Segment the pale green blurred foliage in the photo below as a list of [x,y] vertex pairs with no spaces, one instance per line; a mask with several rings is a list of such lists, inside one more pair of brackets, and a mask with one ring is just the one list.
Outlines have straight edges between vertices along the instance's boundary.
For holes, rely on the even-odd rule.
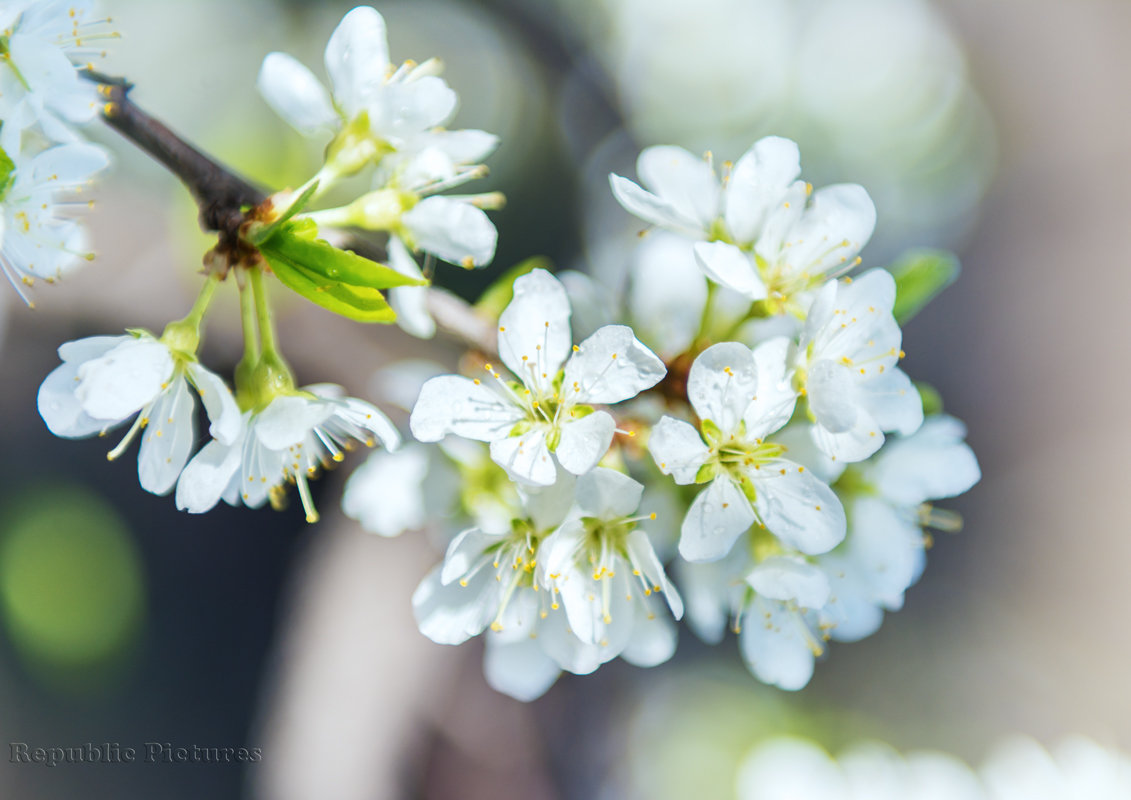
[[145,581],[141,561],[130,530],[110,504],[88,489],[56,483],[34,486],[17,499],[7,497],[0,520],[0,604],[5,628],[28,672],[48,688],[68,693],[96,692],[115,681],[139,635],[146,612]]

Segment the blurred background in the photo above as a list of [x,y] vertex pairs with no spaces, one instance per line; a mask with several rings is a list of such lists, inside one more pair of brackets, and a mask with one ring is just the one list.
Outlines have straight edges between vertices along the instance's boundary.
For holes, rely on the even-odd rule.
[[[0,449],[0,662],[0,741],[47,747],[106,742],[262,748],[258,764],[15,765],[0,757],[0,798],[632,798],[732,797],[736,766],[761,736],[800,731],[835,749],[859,737],[880,737],[900,749],[939,748],[976,763],[1002,734],[1023,732],[1050,744],[1072,731],[1131,750],[1125,572],[1131,561],[1125,466],[1131,435],[1117,420],[1131,387],[1124,236],[1131,213],[1129,4],[1116,0],[701,0],[403,0],[383,4],[394,61],[442,56],[462,104],[453,126],[484,128],[503,137],[484,188],[506,192],[496,264],[484,273],[442,272],[438,281],[473,296],[498,272],[535,253],[591,274],[616,291],[640,227],[608,195],[607,172],[630,175],[640,147],[667,142],[732,160],[763,134],[796,138],[811,183],[861,182],[876,201],[880,221],[864,264],[883,264],[909,245],[949,246],[963,258],[963,276],[905,329],[906,369],[941,389],[948,410],[966,421],[985,479],[952,505],[967,520],[963,533],[938,536],[924,577],[876,636],[833,649],[807,689],[794,695],[762,687],[741,665],[733,640],[706,649],[684,630],[675,660],[647,672],[615,661],[588,678],[564,676],[542,700],[524,706],[485,687],[478,644],[441,648],[417,633],[408,598],[439,553],[424,534],[387,540],[364,533],[336,510],[342,480],[358,459],[314,485],[325,521],[307,527],[297,507],[279,513],[222,508],[200,519],[138,489],[131,456],[107,463],[108,442],[55,440],[35,412],[35,395],[61,341],[138,326],[157,331],[191,305],[206,239],[196,228],[193,202],[168,174],[97,126],[89,134],[117,153],[89,220],[98,260],[66,283],[39,291],[34,313],[0,290]],[[269,188],[300,184],[319,164],[319,149],[274,118],[253,87],[260,60],[270,50],[290,51],[321,74],[321,51],[348,3],[103,0],[121,34],[105,67],[136,82],[135,100],[206,150]],[[334,381],[368,397],[375,371],[391,361],[437,351],[392,329],[373,330],[296,303],[283,313],[281,340],[301,382]],[[210,318],[205,361],[228,375],[241,351],[233,297],[225,297]]]

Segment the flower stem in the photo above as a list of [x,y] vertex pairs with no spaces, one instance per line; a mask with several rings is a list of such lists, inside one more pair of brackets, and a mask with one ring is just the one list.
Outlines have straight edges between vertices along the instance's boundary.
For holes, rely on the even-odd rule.
[[262,356],[267,357],[278,357],[274,327],[263,278],[263,270],[257,267],[249,270],[252,291],[254,299],[255,313],[262,345]]
[[259,356],[259,347],[255,316],[255,306],[252,287],[246,283],[239,286],[240,294],[241,325],[244,337],[244,349],[243,362],[250,365],[255,363]]

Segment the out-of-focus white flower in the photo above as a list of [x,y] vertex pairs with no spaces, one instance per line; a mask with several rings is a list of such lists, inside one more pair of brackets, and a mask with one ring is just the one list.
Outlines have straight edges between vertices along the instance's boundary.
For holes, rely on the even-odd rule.
[[240,412],[231,393],[220,378],[200,365],[193,356],[173,350],[167,344],[145,333],[140,335],[91,337],[63,344],[58,350],[63,363],[44,380],[38,395],[38,410],[53,434],[71,439],[100,434],[137,414],[135,422],[121,442],[108,454],[112,460],[122,453],[136,434],[144,430],[138,460],[140,486],[155,494],[167,494],[177,482],[195,444],[196,410],[190,387],[199,394],[211,422],[210,433],[216,441],[230,446],[240,435]]
[[394,452],[380,451],[372,453],[363,465],[353,472],[347,482],[342,500],[342,509],[347,516],[357,520],[365,530],[387,537],[396,536],[406,531],[419,529],[427,524],[430,510],[434,514],[440,509],[426,507],[425,488],[430,466],[429,450],[420,445],[410,444]]
[[106,19],[95,18],[94,3],[89,0],[11,0],[0,7],[0,116],[4,123],[0,133],[0,146],[13,158],[19,153],[23,131],[38,122],[45,137],[58,142],[72,142],[78,137],[67,125],[88,122],[93,118],[99,105],[95,84],[78,77],[75,66],[85,66],[102,51],[96,42],[118,36],[105,30]]
[[329,39],[325,51],[325,66],[333,87],[332,96],[308,68],[286,53],[272,52],[264,60],[258,78],[259,91],[272,108],[303,135],[312,136],[324,132],[337,134],[328,151],[329,175],[350,174],[392,151],[411,146],[414,138],[445,122],[455,110],[457,99],[453,90],[437,75],[441,66],[435,59],[419,64],[408,62],[395,69],[389,59],[384,18],[372,7],[358,7],[347,13]]
[[797,381],[806,394],[814,421],[813,436],[819,448],[835,460],[850,462],[866,459],[883,445],[885,431],[897,431],[905,436],[914,432],[923,421],[922,401],[908,376],[896,366],[900,357],[901,332],[891,312],[895,297],[895,281],[887,271],[875,268],[850,283],[833,281],[822,287],[809,312],[796,357]]
[[[22,287],[32,285],[37,277],[52,282],[91,257],[85,250],[85,229],[77,220],[60,216],[59,212],[67,203],[63,196],[79,192],[91,182],[93,175],[109,164],[107,154],[101,147],[83,143],[70,143],[49,148],[30,158],[18,158],[14,163],[0,155],[0,268],[22,299],[31,305]],[[8,170],[3,169],[4,161],[8,161]]]
[[676,649],[676,627],[666,613],[656,611],[663,603],[652,596],[661,592],[676,621],[683,616],[683,604],[677,591],[668,579],[645,530],[636,524],[650,518],[633,516],[639,506],[644,486],[616,470],[598,467],[578,479],[576,487],[576,512],[541,544],[538,555],[539,582],[560,596],[571,630],[581,641],[601,647],[605,661],[620,654],[637,666],[653,666],[669,659]]
[[644,220],[696,240],[694,251],[697,262],[710,279],[753,301],[769,299],[775,309],[796,307],[796,298],[833,273],[844,272],[856,265],[856,255],[869,240],[876,221],[875,209],[864,188],[854,184],[831,185],[813,193],[811,185],[799,180],[800,158],[796,143],[779,137],[767,137],[759,140],[741,157],[723,185],[719,182],[710,163],[676,146],[647,147],[638,158],[637,171],[646,189],[618,175],[609,176],[613,192],[623,207]]
[[786,375],[786,357],[790,343],[785,339],[772,339],[754,350],[734,342],[713,345],[694,361],[688,377],[688,399],[701,421],[699,431],[686,422],[665,415],[651,432],[648,447],[660,469],[681,484],[708,483],[708,487],[697,495],[681,525],[680,555],[691,561],[709,561],[725,557],[738,537],[756,523],[786,545],[805,554],[825,553],[845,537],[845,512],[833,491],[810,471],[783,456],[786,448],[766,439],[790,420],[797,396]]
[[737,793],[740,800],[988,800],[976,776],[967,766],[951,756],[934,752],[920,752],[902,756],[886,745],[878,743],[862,743],[844,753],[835,762],[823,749],[804,739],[780,737],[762,743],[750,753],[740,769],[737,784]]
[[1105,748],[1086,738],[1076,736],[1064,740],[1050,753],[1033,740],[1019,737],[1001,743],[982,767],[981,776],[986,787],[988,800],[1131,800],[1131,758],[1122,753]]
[[893,438],[870,460],[849,466],[836,487],[848,510],[849,533],[843,545],[818,559],[832,581],[834,597],[825,610],[831,637],[843,641],[853,641],[872,634],[881,624],[884,610],[901,609],[906,589],[918,580],[926,563],[924,526],[955,530],[960,523],[955,516],[934,508],[931,501],[954,497],[970,489],[982,477],[974,453],[964,441],[965,428],[960,421],[948,416],[932,416],[912,436]]
[[521,382],[506,381],[490,364],[486,368],[499,385],[498,391],[471,379],[450,375],[430,379],[424,386],[410,419],[411,432],[419,441],[432,442],[452,434],[491,443],[491,456],[515,480],[528,485],[549,486],[556,480],[555,460],[571,473],[579,476],[592,469],[608,450],[617,424],[608,412],[592,409],[591,403],[614,404],[631,398],[660,381],[666,371],[662,362],[636,339],[628,326],[606,325],[570,351],[570,306],[562,285],[549,273],[538,268],[514,281],[514,298],[500,317],[498,347],[502,361]]
[[286,482],[296,483],[309,522],[318,520],[306,481],[331,463],[343,460],[343,452],[360,443],[372,448],[378,441],[391,451],[399,446],[400,436],[395,427],[381,411],[365,401],[343,395],[342,387],[330,384],[318,384],[274,396],[263,409],[244,411],[239,437],[227,442],[215,439],[206,445],[185,468],[177,485],[176,502],[179,509],[194,513],[208,512],[222,498],[232,506],[241,502],[255,509],[269,499],[276,507],[283,501]]

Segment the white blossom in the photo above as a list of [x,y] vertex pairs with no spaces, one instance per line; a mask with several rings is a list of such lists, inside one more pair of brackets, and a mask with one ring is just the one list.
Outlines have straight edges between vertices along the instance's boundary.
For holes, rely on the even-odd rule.
[[680,484],[707,483],[706,488],[695,497],[681,528],[680,554],[690,561],[707,561],[723,558],[740,535],[756,524],[788,546],[806,554],[824,553],[844,539],[845,519],[842,505],[828,486],[802,466],[784,457],[785,447],[767,439],[791,418],[797,395],[786,376],[787,339],[773,339],[753,350],[739,343],[721,343],[706,349],[693,363],[688,380],[688,398],[701,423],[698,432],[690,423],[665,415],[651,431],[648,447],[659,468]]
[[1050,753],[1031,739],[1018,737],[1004,741],[998,745],[982,767],[981,775],[986,788],[988,800],[1093,800],[1131,800],[1131,757],[1080,736],[1066,738]]
[[656,384],[666,372],[662,362],[636,339],[629,327],[617,325],[605,326],[570,351],[569,303],[562,285],[545,270],[537,269],[515,281],[514,298],[500,317],[498,345],[501,360],[520,381],[505,381],[490,363],[485,367],[496,383],[497,389],[472,379],[451,375],[435,377],[425,384],[410,419],[411,432],[419,441],[432,442],[451,434],[491,443],[491,457],[517,482],[544,487],[556,481],[555,460],[571,473],[579,476],[593,468],[608,450],[617,425],[609,412],[594,410],[590,404],[616,404]]
[[694,253],[699,266],[710,279],[753,301],[769,299],[776,308],[798,304],[795,298],[831,274],[849,270],[875,227],[875,209],[864,188],[854,184],[833,185],[814,192],[811,185],[799,180],[800,158],[796,143],[779,137],[767,137],[754,142],[723,182],[717,178],[710,159],[699,159],[680,147],[660,146],[644,149],[637,162],[637,172],[645,188],[620,176],[610,175],[611,189],[622,206],[643,220],[695,240]]
[[817,745],[799,738],[778,737],[762,743],[751,752],[740,768],[737,783],[738,800],[988,800],[976,776],[967,766],[951,756],[934,752],[918,752],[903,756],[886,745],[875,742],[857,744],[834,760]]
[[288,54],[273,51],[264,60],[258,78],[258,89],[268,104],[299,132],[310,137],[325,132],[337,134],[328,156],[342,174],[348,174],[394,150],[413,146],[413,139],[448,120],[456,108],[457,96],[437,74],[440,69],[439,61],[407,62],[396,68],[389,60],[384,18],[372,7],[357,7],[346,14],[328,41],[324,55],[325,67],[333,88],[331,95],[309,69]]
[[814,423],[813,436],[819,448],[835,460],[850,462],[866,459],[883,445],[885,431],[896,431],[906,436],[914,432],[923,421],[922,401],[908,376],[896,366],[901,355],[901,332],[891,312],[895,297],[895,281],[887,271],[877,268],[850,282],[831,281],[822,287],[811,308],[796,355],[797,381],[805,392]]
[[656,613],[665,601],[675,621],[683,616],[683,603],[673,584],[668,579],[642,523],[651,517],[636,517],[644,486],[616,470],[598,467],[579,478],[576,487],[576,511],[541,544],[538,555],[539,582],[560,596],[571,630],[581,641],[601,647],[604,661],[621,654],[637,666],[653,666],[670,658],[676,647],[676,627],[665,612]]
[[19,157],[6,176],[0,168],[0,268],[22,299],[28,302],[22,286],[31,286],[37,278],[54,281],[91,257],[86,251],[85,230],[79,221],[59,214],[68,203],[65,198],[72,197],[90,184],[94,175],[108,164],[107,154],[101,147],[83,143],[70,143],[49,148],[32,157]]
[[122,453],[136,434],[143,431],[138,460],[140,486],[155,494],[167,494],[177,482],[195,444],[196,409],[190,387],[199,395],[211,422],[210,433],[216,442],[231,444],[239,438],[240,416],[236,403],[222,379],[200,365],[193,356],[172,350],[167,344],[145,333],[136,335],[91,337],[66,343],[58,349],[63,363],[45,379],[38,393],[38,410],[53,434],[69,438],[80,438],[102,433],[137,415],[127,435],[108,455],[112,460]]
[[848,510],[849,533],[843,545],[818,559],[831,578],[834,597],[825,610],[832,638],[849,642],[868,636],[880,627],[884,610],[899,610],[903,604],[905,590],[918,580],[926,564],[924,527],[955,530],[960,523],[956,516],[933,507],[932,501],[954,497],[970,489],[981,477],[975,454],[964,441],[965,429],[960,420],[941,415],[929,417],[914,435],[894,438],[870,460],[849,466],[836,487]]
[[0,7],[0,117],[4,123],[0,133],[0,146],[13,158],[20,152],[22,132],[37,122],[43,134],[54,142],[70,142],[78,138],[68,125],[88,122],[93,118],[99,105],[95,83],[80,78],[75,67],[85,67],[93,57],[102,54],[99,40],[118,36],[105,30],[106,19],[95,18],[94,3],[89,0],[9,0]]
[[194,513],[209,511],[221,498],[233,505],[241,502],[254,509],[269,499],[274,507],[282,504],[287,482],[297,485],[308,521],[319,519],[312,502],[307,481],[318,474],[319,469],[344,459],[343,452],[360,443],[372,448],[378,441],[391,451],[401,443],[399,433],[385,415],[370,403],[343,395],[342,387],[330,384],[320,384],[277,395],[263,408],[244,411],[238,437],[231,441],[211,440],[186,466],[177,485],[176,502],[179,509]]

